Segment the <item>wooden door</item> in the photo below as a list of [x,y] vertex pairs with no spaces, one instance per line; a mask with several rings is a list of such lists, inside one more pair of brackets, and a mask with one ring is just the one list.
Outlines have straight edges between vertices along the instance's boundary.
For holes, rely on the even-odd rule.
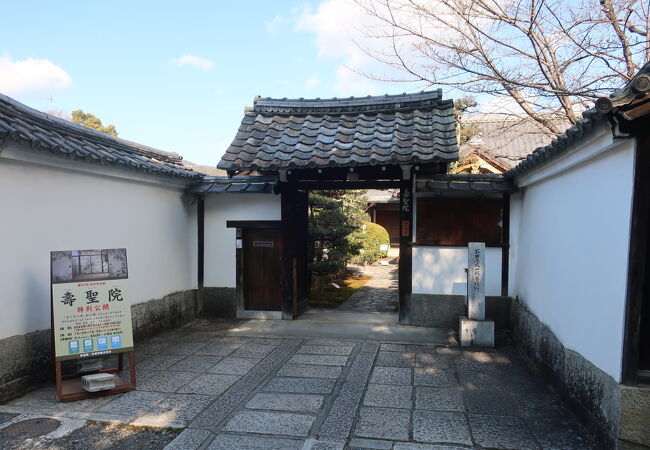
[[244,305],[247,310],[282,311],[281,269],[281,262],[282,248],[281,233],[279,229],[257,229],[252,228],[243,230],[243,277]]

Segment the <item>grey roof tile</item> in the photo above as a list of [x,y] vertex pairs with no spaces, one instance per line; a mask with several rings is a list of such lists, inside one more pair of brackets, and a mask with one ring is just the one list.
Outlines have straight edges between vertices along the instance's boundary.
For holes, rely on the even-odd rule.
[[129,168],[153,174],[191,179],[200,179],[203,175],[183,165],[182,157],[175,153],[165,152],[122,139],[57,118],[28,107],[0,93],[0,138],[8,138],[26,143],[33,148],[64,157]]
[[230,171],[252,170],[261,171],[272,171],[283,169],[313,168],[455,161],[458,156],[452,100],[443,100],[441,90],[414,94],[326,100],[314,99],[282,100],[256,98],[253,108],[247,109],[236,136],[219,163],[218,168]]

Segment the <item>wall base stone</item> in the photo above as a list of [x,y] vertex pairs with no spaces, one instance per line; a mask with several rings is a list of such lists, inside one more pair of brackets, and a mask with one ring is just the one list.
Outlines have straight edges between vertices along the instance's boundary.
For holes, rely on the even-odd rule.
[[229,318],[235,319],[236,315],[236,288],[218,287],[204,287],[202,290],[202,303],[203,305],[202,314],[210,317]]
[[[465,297],[461,295],[419,294],[411,294],[410,301],[410,323],[402,323],[406,325],[428,327],[441,327],[454,329],[458,327],[459,317],[466,315],[465,302]],[[511,297],[489,296],[486,299],[486,319],[494,321],[496,330],[501,331],[510,328],[510,306],[512,301]]]
[[650,386],[645,385],[641,386],[621,386],[621,413],[620,438],[623,442],[622,448],[628,449],[645,448],[650,448]]
[[[50,329],[31,332],[24,335],[17,335],[0,340],[0,402],[4,402],[17,397],[37,387],[48,380],[53,380],[53,367]],[[168,295],[161,299],[153,300],[131,306],[134,339],[136,343],[136,353],[138,342],[147,337],[152,336],[165,330],[179,326],[193,319],[196,315],[196,290],[187,290]]]
[[21,395],[39,385],[53,376],[53,368],[51,354],[51,333],[49,329],[31,332],[25,335],[18,335],[0,340],[0,403]]
[[192,320],[197,314],[197,290],[188,290],[172,293],[160,299],[151,300],[131,307],[134,340],[136,344],[143,339],[157,334],[163,331],[180,326]]
[[517,345],[540,370],[542,374],[555,387],[584,425],[604,448],[626,448],[619,439],[620,427],[621,386],[611,377],[575,351],[565,348],[552,331],[518,301],[513,301],[511,317],[513,337]]

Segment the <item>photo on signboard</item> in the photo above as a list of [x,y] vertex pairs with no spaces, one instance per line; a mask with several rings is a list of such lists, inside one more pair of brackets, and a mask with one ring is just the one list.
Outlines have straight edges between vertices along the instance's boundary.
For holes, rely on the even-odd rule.
[[103,249],[85,250],[57,251],[51,252],[51,271],[52,283],[60,283],[82,281],[93,281],[117,279],[123,279],[128,278],[128,270],[126,253],[126,249],[123,248],[119,249]]

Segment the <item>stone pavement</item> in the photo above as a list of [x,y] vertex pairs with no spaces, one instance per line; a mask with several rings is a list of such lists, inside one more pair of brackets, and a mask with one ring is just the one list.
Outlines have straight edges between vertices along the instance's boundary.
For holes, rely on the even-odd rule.
[[245,448],[328,449],[359,448],[410,450],[465,448],[537,449],[542,448],[581,449],[590,447],[573,418],[561,404],[559,398],[535,376],[512,347],[486,351],[470,351],[451,346],[382,342],[362,339],[335,339],[304,336],[263,338],[227,335],[230,329],[245,330],[247,321],[215,321],[199,319],[184,327],[155,337],[138,346],[138,389],[129,393],[63,404],[56,401],[53,386],[44,387],[0,407],[0,413],[39,414],[76,419],[122,422],[145,426],[186,428],[167,449],[240,449]]
[[341,311],[362,312],[366,313],[377,312],[393,312],[397,311],[398,305],[398,268],[397,264],[390,264],[386,266],[377,265],[363,266],[356,266],[364,275],[373,277],[364,285],[360,288],[336,309]]

